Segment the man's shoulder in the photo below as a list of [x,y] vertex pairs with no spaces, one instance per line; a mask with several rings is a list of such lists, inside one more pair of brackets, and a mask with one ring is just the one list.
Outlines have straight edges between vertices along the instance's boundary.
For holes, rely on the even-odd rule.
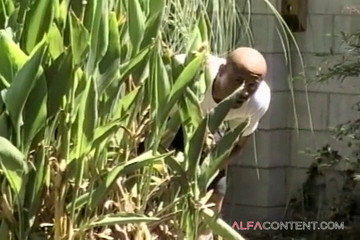
[[250,101],[252,106],[256,112],[260,111],[261,112],[265,112],[267,111],[270,104],[271,98],[271,90],[267,83],[264,81],[262,81],[257,90],[254,94]]

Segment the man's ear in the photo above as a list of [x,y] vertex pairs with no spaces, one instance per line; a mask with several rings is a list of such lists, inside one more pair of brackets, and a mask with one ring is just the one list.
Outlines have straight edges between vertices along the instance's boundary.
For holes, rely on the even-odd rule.
[[218,76],[220,77],[225,73],[226,65],[225,64],[221,64],[218,71]]

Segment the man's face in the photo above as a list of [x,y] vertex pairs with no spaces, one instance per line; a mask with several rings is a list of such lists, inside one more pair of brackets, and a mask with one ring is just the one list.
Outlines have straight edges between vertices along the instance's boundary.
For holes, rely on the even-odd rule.
[[240,87],[244,86],[244,89],[238,93],[237,105],[241,106],[241,104],[250,98],[254,94],[262,80],[261,75],[247,71],[246,69],[237,69],[233,64],[229,63],[222,66],[219,72],[219,76],[221,79],[223,93],[226,95],[225,98],[231,94]]

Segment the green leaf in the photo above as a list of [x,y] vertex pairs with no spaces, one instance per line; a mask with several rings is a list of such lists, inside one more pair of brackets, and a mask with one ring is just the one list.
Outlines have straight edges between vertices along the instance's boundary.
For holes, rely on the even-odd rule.
[[190,85],[194,80],[195,76],[200,69],[205,59],[205,52],[202,52],[186,66],[177,79],[174,84],[169,95],[168,101],[160,115],[160,122],[164,123],[170,112],[172,108],[184,93],[186,89],[186,87]]
[[225,163],[223,162],[228,160],[227,158],[230,154],[239,137],[247,125],[247,122],[244,122],[234,129],[230,131],[216,144],[215,148],[211,151],[210,156],[206,157],[204,161],[201,166],[201,174],[200,178],[199,183],[200,188],[205,189],[207,188],[208,184],[210,184],[211,180],[215,177],[217,172],[221,169],[221,166]]
[[190,134],[193,130],[190,130],[197,127],[198,127],[202,120],[202,113],[201,109],[200,104],[197,97],[195,95],[190,88],[187,88],[184,95],[181,99],[179,103],[179,112],[180,112],[183,125],[184,126],[186,131],[189,131]]
[[150,51],[150,48],[145,48],[134,57],[132,59],[125,63],[120,66],[121,78],[122,80],[125,76],[126,78],[131,72],[133,70],[137,67],[142,64],[148,59],[147,57]]
[[40,78],[37,75],[39,71],[44,54],[45,54],[46,48],[45,44],[41,44],[34,54],[30,58],[24,65],[16,75],[7,92],[5,98],[5,103],[7,110],[9,113],[14,127],[19,134],[21,124],[23,124],[22,117],[23,110],[27,100],[32,90],[37,83]]
[[224,120],[228,113],[234,105],[236,101],[237,93],[243,89],[240,88],[237,90],[225,99],[222,101],[213,109],[211,111],[209,114],[209,129],[211,133],[215,133],[216,132],[218,128]]
[[33,1],[33,5],[31,5],[29,12],[26,13],[25,24],[22,35],[21,42],[22,49],[24,49],[29,54],[34,48],[43,38],[49,31],[51,25],[53,21],[54,13],[54,2],[56,1],[50,0],[36,0],[38,1]]
[[209,226],[213,232],[214,233],[220,236],[224,239],[229,240],[245,240],[245,239],[223,220],[220,218],[216,217],[216,216],[213,211],[207,208],[206,208],[201,211],[201,215],[204,220]]
[[205,13],[204,15],[202,13],[198,21],[198,29],[199,29],[202,41],[203,42],[207,42],[209,41],[208,36],[209,38],[209,28]]
[[104,141],[109,140],[109,136],[110,136],[116,132],[119,128],[123,119],[119,119],[109,123],[103,126],[96,128],[94,135],[94,140],[92,148],[95,149],[99,147]]
[[42,145],[36,149],[34,160],[34,169],[30,171],[29,175],[29,179],[27,184],[25,198],[25,208],[28,209],[28,218],[30,227],[33,225],[35,218],[39,211],[41,206],[43,196],[42,191],[45,185],[45,176],[46,168],[45,153],[45,149],[44,145]]
[[131,105],[134,104],[135,101],[140,92],[141,87],[138,87],[120,99],[118,106],[115,108],[117,109],[114,114],[113,118],[119,118],[123,116],[123,115],[127,113]]
[[55,59],[64,51],[63,39],[59,30],[55,23],[51,24],[51,25],[47,39],[47,40],[49,47],[49,52],[54,60]]
[[[88,0],[86,3],[85,13],[83,23],[84,21],[84,25],[89,32],[91,32],[92,31],[93,23],[96,13],[96,9],[98,8],[98,2],[101,2],[97,0]],[[80,6],[80,11],[79,16],[81,13],[81,8]]]
[[115,79],[120,78],[119,70],[120,64],[120,60],[119,58],[108,62],[108,66],[104,73],[100,74],[96,77],[97,81],[97,90],[99,93],[100,96],[111,84]]
[[6,178],[14,192],[20,195],[26,183],[26,175],[28,171],[28,167],[25,160],[25,156],[13,145],[6,139],[0,136],[0,166],[3,171]]
[[120,39],[121,39],[116,16],[114,12],[110,12],[109,15],[109,41],[108,48],[106,54],[101,61],[99,67],[100,72],[102,73],[106,71],[105,69],[109,68],[110,63],[111,64],[116,60],[120,58],[121,54],[121,46]]
[[87,63],[87,72],[90,76],[90,74],[94,73],[95,69],[97,65],[105,54],[107,50],[108,46],[109,29],[108,10],[108,0],[98,0],[97,3],[90,33],[90,46],[89,59]]
[[186,147],[187,151],[187,155],[189,162],[189,173],[194,176],[195,176],[196,169],[199,165],[202,151],[206,137],[207,133],[208,118],[205,118],[197,128],[187,145]]
[[8,83],[11,83],[15,74],[21,66],[25,63],[28,58],[28,57],[12,39],[5,30],[0,30],[0,63],[1,61],[0,68],[0,73]]
[[54,116],[60,109],[63,97],[69,92],[71,87],[74,80],[74,75],[72,62],[73,60],[71,51],[66,51],[61,54],[51,65],[50,67],[46,69],[45,73],[47,82],[48,94],[47,105],[48,117]]
[[79,124],[78,129],[79,142],[78,147],[81,149],[77,152],[81,154],[76,157],[81,157],[92,144],[93,142],[98,115],[97,103],[98,95],[96,90],[94,80],[90,78],[87,83],[87,87],[86,94],[83,95],[78,114],[78,120]]
[[128,16],[129,28],[128,26],[130,38],[133,48],[135,54],[139,48],[144,35],[145,27],[145,16],[142,10],[140,5],[139,0],[129,0],[128,3]]
[[201,46],[202,42],[201,35],[201,33],[198,26],[196,25],[195,25],[192,33],[190,37],[190,40],[187,45],[186,49],[186,53],[190,53],[190,52],[198,50]]
[[141,45],[141,49],[151,44],[153,38],[155,38],[159,35],[161,26],[163,20],[165,7],[165,1],[163,0],[153,0],[155,1],[151,1],[150,17],[147,21],[143,39]]
[[70,15],[70,25],[71,39],[71,43],[73,55],[73,59],[74,65],[77,65],[81,63],[84,58],[86,53],[89,46],[89,33],[88,31],[78,18],[75,15],[71,10]]
[[35,85],[32,89],[28,98],[25,105],[23,113],[23,123],[24,121],[23,130],[23,137],[22,139],[23,149],[28,150],[31,144],[37,144],[32,142],[36,134],[46,125],[47,111],[47,87],[45,78],[42,72],[37,81]]

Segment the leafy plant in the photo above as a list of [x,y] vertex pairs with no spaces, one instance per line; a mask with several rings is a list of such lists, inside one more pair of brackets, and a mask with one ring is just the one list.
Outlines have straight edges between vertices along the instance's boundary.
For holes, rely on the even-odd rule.
[[[244,128],[244,124],[227,133],[221,141],[207,153],[203,151],[209,130],[216,131],[234,100],[231,95],[212,112],[204,116],[199,107],[199,101],[209,82],[204,64],[209,44],[217,51],[227,51],[235,46],[236,33],[230,34],[239,22],[239,12],[218,1],[194,1],[190,4],[176,0],[73,0],[34,0],[30,1],[0,0],[0,173],[1,193],[0,202],[0,236],[5,239],[196,239],[200,224],[209,222],[210,227],[218,234],[228,239],[242,239],[224,222],[216,218],[206,204],[209,197],[206,189]],[[176,154],[167,148],[168,143],[181,124],[183,128],[185,151]],[[225,21],[226,11],[231,11],[232,28],[214,28],[214,23]],[[173,51],[187,52],[185,64],[176,63]],[[222,41],[218,38],[223,35],[228,36]]]

